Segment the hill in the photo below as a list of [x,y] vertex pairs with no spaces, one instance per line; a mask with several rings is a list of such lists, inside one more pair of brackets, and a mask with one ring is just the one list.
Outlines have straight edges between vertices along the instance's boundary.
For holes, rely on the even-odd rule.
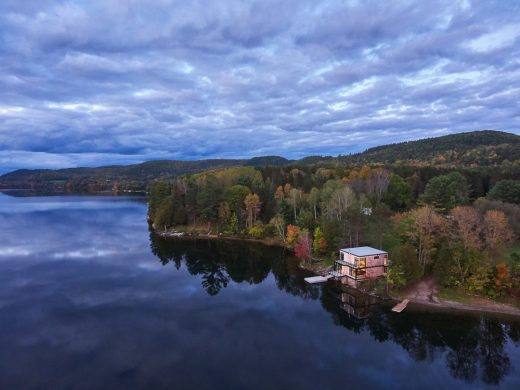
[[376,163],[385,164],[411,165],[445,167],[471,167],[500,165],[505,161],[520,161],[520,136],[514,134],[498,131],[484,130],[443,136],[374,147],[369,149],[362,153],[337,158],[344,163],[356,165],[361,164],[372,164]]
[[314,166],[357,166],[367,164],[375,164],[447,168],[462,168],[496,166],[504,164],[520,165],[520,136],[504,132],[486,130],[463,133],[380,146],[369,149],[361,153],[335,157],[310,156],[299,160],[290,160],[277,156],[266,156],[247,159],[214,159],[189,161],[169,160],[158,160],[125,166],[108,166],[93,168],[75,168],[54,170],[42,169],[31,170],[23,169],[0,176],[0,188],[28,188],[42,190],[63,190],[79,192],[122,190],[142,190],[153,180],[166,180],[182,175],[232,167],[271,167],[291,166],[295,167]]
[[185,161],[175,160],[157,160],[126,166],[107,166],[91,168],[83,167],[53,170],[47,169],[21,169],[0,176],[0,189],[14,188],[56,191],[69,191],[82,192],[124,190],[143,190],[149,182],[156,180],[167,180],[181,175],[195,173],[224,168],[248,166],[254,167],[265,166],[280,166],[288,164],[290,161],[282,157],[276,156],[267,156],[248,159],[216,159]]

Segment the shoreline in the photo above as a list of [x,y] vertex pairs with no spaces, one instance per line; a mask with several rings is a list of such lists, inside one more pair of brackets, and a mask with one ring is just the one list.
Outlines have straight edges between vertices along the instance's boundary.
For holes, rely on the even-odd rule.
[[[408,305],[407,310],[435,312],[454,313],[462,313],[478,315],[484,314],[494,316],[506,317],[518,319],[520,316],[520,309],[513,306],[497,303],[491,306],[484,306],[467,304],[451,301],[442,300],[438,303],[410,299],[410,303]],[[392,298],[397,303],[399,301]]]
[[292,249],[285,244],[277,240],[273,239],[258,239],[245,237],[233,236],[214,235],[206,234],[192,234],[176,232],[172,232],[158,231],[151,225],[150,225],[154,233],[159,236],[166,239],[178,239],[205,240],[219,240],[236,241],[258,243],[268,246],[277,246],[292,251]]
[[[489,300],[487,304],[483,305],[478,305],[446,300],[437,298],[437,302],[424,299],[418,299],[415,297],[398,297],[390,296],[388,300],[381,300],[380,304],[388,305],[390,303],[398,304],[403,298],[407,298],[411,301],[406,309],[417,311],[431,311],[451,313],[486,314],[495,316],[520,317],[520,308]],[[294,250],[278,240],[272,239],[260,239],[232,236],[197,234],[180,234],[177,232],[171,232],[157,231],[151,224],[150,226],[154,233],[165,239],[196,240],[221,240],[257,243],[268,246],[277,246],[290,251]],[[310,267],[300,263],[301,268],[318,275],[322,276],[326,272],[325,268]]]

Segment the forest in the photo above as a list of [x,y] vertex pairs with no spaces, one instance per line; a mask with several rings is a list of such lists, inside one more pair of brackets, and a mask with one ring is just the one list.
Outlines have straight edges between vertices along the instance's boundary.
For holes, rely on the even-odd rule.
[[218,169],[179,177],[173,180],[155,182],[150,190],[149,218],[156,230],[170,230],[274,240],[294,249],[296,256],[304,262],[319,260],[331,265],[340,248],[367,245],[389,250],[391,261],[387,282],[398,289],[427,275],[435,275],[442,285],[492,297],[516,296],[520,289],[520,248],[517,240],[520,235],[520,181],[483,169],[444,169],[428,167],[370,166],[364,165],[359,167],[238,167]]

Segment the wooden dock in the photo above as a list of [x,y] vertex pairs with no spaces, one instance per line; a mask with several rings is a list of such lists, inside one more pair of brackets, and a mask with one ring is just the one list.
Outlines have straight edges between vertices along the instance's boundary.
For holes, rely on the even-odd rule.
[[404,300],[392,308],[392,311],[399,313],[403,311],[406,307],[409,302],[409,299],[404,299]]
[[304,278],[304,279],[307,283],[314,284],[319,283],[323,283],[327,281],[331,278],[332,278],[332,275],[329,275],[325,276],[317,276]]

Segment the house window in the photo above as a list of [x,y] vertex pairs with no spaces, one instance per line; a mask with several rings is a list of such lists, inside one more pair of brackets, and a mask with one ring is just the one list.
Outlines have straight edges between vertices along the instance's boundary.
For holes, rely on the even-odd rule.
[[365,276],[366,274],[366,270],[364,269],[357,269],[356,272],[356,276]]
[[348,270],[349,268],[349,273],[351,277],[353,274],[353,269],[349,267]]
[[359,266],[362,268],[365,268],[366,266],[366,258],[362,258],[361,257],[360,262]]
[[374,259],[379,259],[379,256],[374,256]]
[[386,267],[387,263],[387,256],[385,256],[383,262],[383,263]]
[[384,273],[388,273],[387,272],[388,267],[386,266],[384,266],[383,269]]

